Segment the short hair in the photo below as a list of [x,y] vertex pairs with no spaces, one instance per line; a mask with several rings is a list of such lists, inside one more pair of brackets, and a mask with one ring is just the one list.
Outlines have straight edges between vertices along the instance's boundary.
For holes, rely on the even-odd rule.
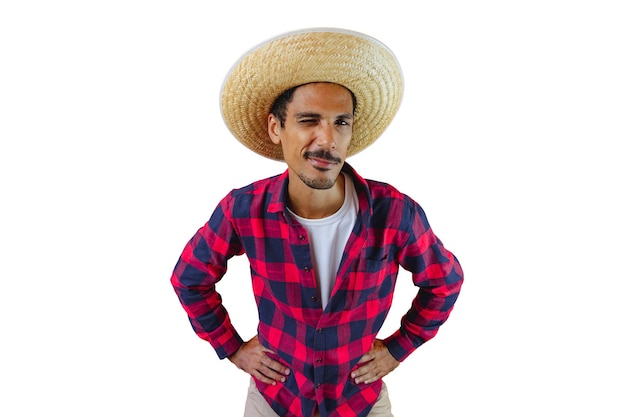
[[[295,90],[305,84],[302,84],[288,89],[282,92],[276,99],[272,105],[270,109],[270,113],[277,117],[280,122],[282,128],[283,128],[286,120],[287,105],[292,101]],[[357,103],[356,97],[351,90],[346,88],[350,93],[352,98],[353,106],[353,113],[357,112],[356,111]]]

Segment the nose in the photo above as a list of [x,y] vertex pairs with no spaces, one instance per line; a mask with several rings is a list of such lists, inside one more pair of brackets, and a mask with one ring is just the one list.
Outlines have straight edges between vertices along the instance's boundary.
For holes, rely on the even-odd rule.
[[318,126],[318,131],[316,137],[315,143],[321,147],[327,149],[336,147],[335,130],[333,124],[325,121],[322,121]]

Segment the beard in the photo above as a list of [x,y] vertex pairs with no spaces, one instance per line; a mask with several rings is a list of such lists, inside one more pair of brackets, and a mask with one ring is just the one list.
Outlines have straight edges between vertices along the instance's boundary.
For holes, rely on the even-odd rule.
[[333,179],[329,178],[311,178],[307,177],[302,174],[298,174],[298,176],[303,183],[309,187],[313,189],[319,190],[323,190],[332,188],[336,182],[336,178]]

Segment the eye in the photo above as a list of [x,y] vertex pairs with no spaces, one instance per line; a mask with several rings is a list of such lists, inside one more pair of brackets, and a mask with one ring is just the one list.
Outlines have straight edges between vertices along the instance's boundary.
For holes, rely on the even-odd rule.
[[340,126],[350,126],[350,122],[348,120],[342,119],[340,119],[336,121],[336,124]]

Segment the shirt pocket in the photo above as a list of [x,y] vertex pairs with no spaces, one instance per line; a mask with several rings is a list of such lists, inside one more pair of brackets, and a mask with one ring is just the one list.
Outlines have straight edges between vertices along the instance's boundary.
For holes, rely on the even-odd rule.
[[369,300],[378,300],[386,297],[391,292],[393,283],[389,278],[393,269],[387,252],[375,257],[362,258],[356,262],[356,267],[351,274],[348,286],[349,290],[347,294],[348,299],[348,304],[353,308],[358,308],[365,305]]

